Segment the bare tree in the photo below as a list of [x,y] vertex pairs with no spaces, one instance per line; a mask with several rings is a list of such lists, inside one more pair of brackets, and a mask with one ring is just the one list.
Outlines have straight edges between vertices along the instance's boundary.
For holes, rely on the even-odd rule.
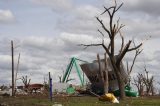
[[146,91],[147,95],[151,95],[149,94],[154,95],[154,86],[153,88],[154,77],[152,75],[149,79],[149,71],[147,71],[146,66],[143,68],[145,68],[144,72],[145,70],[145,75],[143,77],[143,81],[145,85],[146,89]]
[[105,68],[103,71],[101,67],[101,63],[100,59],[101,61],[99,54],[97,54],[97,58],[99,66],[99,68],[100,76],[101,76],[104,87],[104,92],[107,93],[108,93],[108,89],[109,85],[108,80],[108,76],[107,63],[107,59],[106,54],[105,52],[104,57]]
[[[119,19],[115,22],[114,21],[114,17],[116,12],[122,7],[123,3],[119,5],[118,6],[116,0],[114,0],[115,4],[112,6],[108,8],[106,7],[103,8],[105,9],[104,12],[100,15],[108,14],[109,18],[109,27],[106,27],[106,26],[103,21],[98,17],[96,17],[97,21],[99,22],[102,27],[103,31],[107,32],[105,33],[104,33],[100,30],[98,28],[98,30],[104,38],[105,34],[108,36],[110,41],[109,42],[107,45],[104,43],[104,39],[103,38],[102,43],[96,44],[90,44],[88,45],[84,44],[80,44],[86,48],[90,46],[102,46],[109,57],[113,68],[116,74],[116,75],[118,82],[120,93],[121,100],[125,98],[125,81],[126,79],[122,76],[123,70],[121,70],[121,64],[122,60],[126,54],[126,53],[137,49],[142,46],[142,43],[141,43],[134,47],[131,47],[132,40],[130,40],[125,44],[123,36],[120,32],[121,32],[121,29],[125,26],[122,24],[120,24]],[[116,59],[115,58],[116,53],[115,52],[115,39],[118,34],[122,39],[121,46],[119,49],[119,52]]]
[[60,84],[61,82],[62,84],[62,76],[58,76]]
[[143,96],[144,94],[143,95],[144,89],[144,85],[145,87],[143,80],[143,75],[139,73],[138,74],[136,80],[134,77],[133,80],[134,81],[133,84],[137,87],[139,95],[139,96]]
[[[131,82],[131,76],[130,75],[133,70],[133,67],[135,63],[136,59],[138,56],[139,54],[140,56],[140,52],[141,53],[143,49],[139,49],[139,48],[134,51],[136,51],[131,65],[129,69],[129,67],[128,60],[127,63],[127,67],[128,81],[129,86]],[[135,44],[133,40],[134,45],[135,47]],[[138,77],[140,77],[139,75]]]
[[[134,77],[134,83],[132,84],[136,85],[137,88],[140,96],[147,95],[147,96],[151,94],[152,95],[154,95],[154,83],[153,85],[154,81],[154,77],[153,76],[149,77],[149,70],[148,72],[145,65],[144,70],[145,73],[143,74],[138,73],[136,80]],[[145,91],[145,95],[144,93]]]
[[22,78],[21,79],[24,85],[24,89],[27,93],[28,89],[31,79],[30,78],[29,80],[27,76],[22,76]]
[[[135,63],[137,56],[141,54],[139,53],[141,53],[143,49],[139,49],[139,48],[134,51],[136,51],[130,68],[129,70],[128,63],[127,64],[127,69],[128,75],[130,75],[133,69],[133,67]],[[135,47],[135,44],[133,40],[134,45]]]

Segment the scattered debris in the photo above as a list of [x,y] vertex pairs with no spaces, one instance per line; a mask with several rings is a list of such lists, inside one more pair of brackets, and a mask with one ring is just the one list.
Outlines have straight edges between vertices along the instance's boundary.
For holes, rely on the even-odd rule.
[[101,96],[98,95],[91,91],[89,91],[89,92],[99,98],[100,101],[108,101],[112,103],[119,103],[118,99],[115,97],[113,93],[107,93]]
[[52,87],[53,85],[52,90],[54,94],[61,93],[65,93],[67,88],[69,85],[68,83],[55,83],[55,81],[52,85]]
[[106,101],[108,101],[112,103],[119,103],[119,102],[115,96],[113,95],[115,94],[110,93],[106,93],[106,94],[99,97],[99,100]]
[[[102,80],[102,78],[100,74],[99,68],[99,64],[97,60],[96,60],[91,63],[82,64],[80,65],[82,69],[82,70],[86,75],[90,81],[91,83],[91,87],[92,91],[98,94],[104,94],[104,84]],[[108,57],[107,62],[107,69],[105,69],[105,60],[103,59],[100,60],[101,68],[101,70],[106,71],[108,71],[108,75],[109,87],[109,92],[111,92],[120,88],[118,86],[118,81],[116,75],[116,74],[113,69],[110,59]],[[127,79],[127,76],[126,71],[124,67],[123,63],[121,63],[122,74],[125,79]]]
[[12,89],[5,89],[7,90],[0,91],[0,95],[5,96],[12,96]]
[[71,83],[67,89],[66,88],[66,93],[70,95],[74,94],[75,92],[75,87],[74,89]]
[[10,106],[5,103],[1,103],[0,106]]
[[53,104],[55,105],[51,105],[54,106],[62,106],[62,104]]

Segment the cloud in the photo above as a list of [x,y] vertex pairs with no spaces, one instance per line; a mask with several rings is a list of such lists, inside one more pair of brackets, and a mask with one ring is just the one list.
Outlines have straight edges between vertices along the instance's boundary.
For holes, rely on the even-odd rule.
[[[160,1],[156,0],[151,1],[149,0],[121,0],[116,2],[119,4],[123,2],[124,4],[119,10],[115,16],[116,18],[120,17],[120,22],[126,26],[123,29],[125,35],[133,37],[144,38],[144,36],[148,35],[149,37],[151,34],[152,38],[157,38],[159,37],[159,33],[158,28],[159,30],[160,24],[156,22],[158,22],[160,18],[159,17],[159,11],[160,13],[159,5]],[[105,0],[107,4],[110,3],[108,0]],[[113,5],[113,2],[111,2],[110,6]]]
[[16,19],[15,18],[13,14],[10,10],[4,10],[0,9],[0,23],[7,23],[12,22]]
[[7,55],[0,55],[0,62],[1,62],[0,66],[2,70],[1,69],[1,73],[3,70],[7,70],[11,69],[11,56]]
[[97,8],[93,6],[89,5],[82,5],[78,7],[77,7],[74,12],[76,14],[77,18],[85,20],[92,19],[96,16],[98,16],[100,13],[100,9]]
[[98,23],[95,17],[96,16],[101,12],[98,11],[100,11],[99,9],[93,6],[89,5],[83,5],[75,7],[74,7],[72,11],[67,12],[67,15],[66,13],[64,14],[58,14],[62,16],[58,19],[58,20],[56,24],[56,28],[60,30],[61,31],[69,32],[70,33],[87,34],[96,35],[97,31],[96,33],[97,29]]
[[[76,45],[82,43],[86,44],[97,43],[101,42],[101,38],[95,39],[95,37],[89,35],[81,34],[76,34],[64,32],[57,36],[53,37],[49,37],[41,36],[43,37],[32,36],[23,38],[19,38],[14,41],[16,45],[16,40],[20,41],[22,42],[19,42],[20,47],[16,48],[15,57],[15,68],[17,63],[18,53],[19,52],[21,53],[20,64],[19,69],[18,78],[23,76],[28,75],[28,77],[32,79],[31,83],[42,83],[43,81],[43,77],[47,76],[48,72],[51,72],[53,76],[53,81],[58,81],[58,75],[62,75],[62,71],[66,69],[67,65],[69,64],[70,58],[74,56],[81,59],[86,61],[91,62],[96,59],[96,54],[99,53],[103,56],[104,51],[102,47],[90,47],[85,50],[81,47],[80,47]],[[10,51],[6,51],[0,54],[0,58],[1,62],[0,66],[0,72],[4,72],[5,69],[5,73],[10,73],[10,74],[1,74],[5,80],[2,81],[4,82],[0,82],[0,83],[7,82],[5,83],[10,83],[11,79],[10,80],[11,74],[11,61]],[[152,71],[154,76],[157,71],[158,67],[157,61],[158,62],[159,61],[157,55],[155,55],[157,59],[156,59],[155,63],[153,58],[149,60],[151,62],[147,63],[147,65],[150,69],[152,68],[151,73]],[[143,59],[144,58],[141,54],[141,56],[139,56],[136,62],[136,65],[134,69],[136,71],[132,73],[137,73],[140,69],[136,66],[142,66],[142,69],[144,64]],[[1,39],[1,44],[5,44],[6,40]],[[131,63],[132,59],[130,58],[132,54],[129,54],[127,60],[128,58]],[[10,47],[6,48],[1,45],[0,46],[3,49],[8,49],[10,50]],[[148,53],[143,54],[144,55]]]
[[152,16],[159,16],[160,12],[160,5],[159,7],[160,1],[158,0],[151,0],[153,1],[149,0],[124,0],[124,2],[125,4],[123,9],[122,10],[129,12],[142,12],[148,14]]
[[[81,5],[74,8],[74,9],[66,14],[60,13],[61,16],[58,20],[56,24],[56,29],[67,32],[72,33],[86,34],[93,35],[99,35],[99,33],[97,31],[97,29],[101,29],[101,27],[100,25],[95,18],[95,16],[99,16],[99,15],[103,10],[102,8],[102,10],[96,7],[89,5]],[[156,22],[160,20],[159,18],[154,18],[149,14],[144,13],[139,13],[137,9],[137,12],[133,12],[132,14],[129,14],[129,12],[124,12],[124,8],[121,9],[123,10],[118,11],[118,14],[121,20],[120,19],[120,23],[126,25],[123,29],[124,34],[131,37],[135,37],[140,36],[137,38],[144,38],[144,36],[148,35],[148,36],[152,35],[153,39],[154,38],[160,37],[158,36],[159,31],[158,30],[160,26],[160,24],[159,24]],[[104,21],[104,23],[110,19],[104,15],[105,16],[100,16]],[[128,4],[126,3],[123,5],[125,6]],[[118,17],[116,14],[116,18],[118,19]],[[136,4],[135,2],[132,4]],[[128,5],[127,7],[129,7]],[[126,9],[125,11],[127,11]],[[105,25],[107,25],[106,23]]]
[[31,0],[33,3],[41,5],[51,6],[54,12],[55,11],[62,11],[60,12],[65,11],[72,8],[72,0]]
[[[14,43],[15,47],[18,43],[19,47],[15,48],[14,58],[15,60],[15,71],[17,66],[18,53],[21,53],[18,76],[19,77],[27,75],[31,78],[32,78],[32,81],[36,83],[37,82],[42,83],[43,81],[43,76],[47,74],[50,70],[52,72],[51,73],[55,75],[53,79],[53,80],[57,81],[59,75],[63,74],[62,73],[62,68],[65,70],[68,64],[69,64],[70,58],[74,56],[85,60],[92,60],[93,57],[96,57],[97,49],[98,48],[93,49],[83,50],[83,47],[77,46],[78,44],[83,43],[97,42],[100,41],[93,38],[95,37],[92,36],[76,34],[66,33],[61,33],[59,37],[55,36],[56,37],[44,37],[46,36],[41,37],[33,36],[22,38],[15,38]],[[1,50],[2,49],[6,49],[6,51],[2,51],[0,55],[0,72],[3,72],[5,69],[7,73],[11,73],[11,63],[10,46],[5,47],[7,46],[0,45]],[[7,81],[6,83],[10,83],[9,77],[10,79],[11,75],[5,76],[7,75],[2,73],[1,76],[8,78],[4,81],[8,80]],[[11,43],[10,42],[8,38],[8,41],[2,39],[1,44]],[[87,54],[91,54],[88,57]],[[93,52],[95,53],[93,55],[92,51]],[[18,41],[19,43],[16,42]]]

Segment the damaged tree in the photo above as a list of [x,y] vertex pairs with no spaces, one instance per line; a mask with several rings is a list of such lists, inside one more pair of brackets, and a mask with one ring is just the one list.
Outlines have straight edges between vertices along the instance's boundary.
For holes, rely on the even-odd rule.
[[101,61],[99,54],[97,54],[97,58],[99,66],[99,68],[100,76],[101,76],[104,87],[104,92],[107,93],[108,93],[109,82],[108,81],[108,76],[107,63],[106,53],[104,54],[104,58],[105,62],[104,60],[105,66],[105,68],[106,69],[102,70],[100,59]]
[[[133,83],[137,88],[140,96],[147,95],[147,96],[152,95],[154,95],[154,86],[153,85],[154,81],[154,77],[153,76],[149,77],[149,73],[146,68],[146,65],[144,68],[144,72],[146,73],[142,74],[138,73],[136,80],[134,77],[134,83]],[[145,91],[145,95],[144,93]]]
[[[90,46],[102,46],[106,52],[111,62],[113,68],[116,74],[117,79],[120,92],[120,98],[123,99],[125,98],[125,83],[126,79],[122,76],[121,64],[122,60],[126,54],[126,53],[137,49],[142,46],[142,43],[134,47],[131,47],[132,40],[130,40],[125,44],[123,35],[122,35],[120,30],[125,26],[122,24],[120,24],[119,19],[115,22],[114,21],[114,17],[116,12],[122,7],[123,3],[119,5],[117,5],[116,0],[115,0],[115,4],[112,6],[108,8],[106,7],[103,8],[105,9],[104,12],[100,15],[108,14],[109,18],[109,27],[108,27],[104,24],[103,20],[102,20],[98,17],[96,17],[97,21],[99,22],[102,27],[103,31],[105,31],[106,32],[108,37],[109,37],[109,42],[107,46],[104,42],[104,39],[102,39],[102,43],[96,44],[90,44],[88,45],[84,44],[80,44],[86,48]],[[115,52],[115,40],[116,36],[120,36],[122,40],[121,45],[120,49],[119,47],[119,51],[118,56]],[[104,38],[105,37],[105,33],[98,29],[98,30]],[[115,60],[115,55],[117,55],[116,59]]]
[[[137,56],[140,55],[143,49],[138,49],[140,48],[136,49],[136,51],[131,65],[129,69],[129,67],[128,60],[127,63],[127,70],[128,78],[127,82],[128,80],[128,85],[130,85],[131,81],[131,75],[130,77],[132,70],[133,72],[133,67],[135,63]],[[134,41],[133,40],[134,46],[136,46]],[[141,76],[140,75],[136,76],[141,78]],[[138,79],[139,81],[139,78]]]
[[145,65],[144,69],[146,70],[144,70],[146,75],[143,76],[143,81],[146,88],[146,92],[147,96],[151,94],[152,95],[154,95],[154,86],[153,88],[154,77],[152,75],[149,79],[149,74],[148,76],[149,72],[149,70],[148,72]]
[[137,87],[139,95],[139,96],[143,96],[144,94],[143,95],[144,91],[144,85],[145,87],[143,80],[143,75],[139,73],[138,74],[136,80],[134,77],[133,80],[134,81],[133,84]]
[[24,89],[27,93],[28,92],[28,88],[31,80],[30,78],[29,80],[27,76],[24,77],[23,75],[21,79],[24,85]]

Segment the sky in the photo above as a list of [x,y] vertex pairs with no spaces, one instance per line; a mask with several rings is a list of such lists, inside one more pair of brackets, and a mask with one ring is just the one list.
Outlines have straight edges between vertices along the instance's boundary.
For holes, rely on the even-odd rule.
[[[14,43],[15,70],[17,65],[18,57],[19,52],[21,55],[18,74],[17,79],[27,75],[31,79],[31,83],[43,83],[44,79],[47,79],[48,75],[50,71],[54,82],[59,81],[58,76],[61,76],[63,72],[66,68],[69,63],[71,57],[77,57],[77,58],[91,62],[96,59],[96,54],[99,53],[102,59],[104,51],[102,47],[92,47],[85,49],[81,46],[78,46],[78,44],[86,44],[101,43],[102,37],[96,29],[102,29],[100,25],[97,21],[95,17],[97,16],[104,20],[107,24],[108,19],[109,19],[107,15],[100,15],[104,10],[104,6],[108,7],[113,4],[113,0],[0,0],[0,85],[5,84],[11,84],[11,39]],[[115,20],[120,17],[120,22],[126,26],[122,30],[126,42],[130,39],[135,41],[137,45],[138,43],[144,42],[142,47],[143,51],[139,56],[136,61],[133,71],[132,76],[136,76],[138,72],[143,72],[145,65],[150,74],[154,76],[156,81],[159,81],[160,73],[159,75],[160,63],[160,50],[159,45],[160,39],[159,35],[160,33],[159,28],[160,30],[160,0],[118,0],[117,4],[124,3],[123,7],[116,13]],[[135,51],[126,55],[124,59],[124,65],[127,61],[131,64]],[[121,41],[119,38],[116,38],[116,45],[117,50]],[[77,75],[74,71],[70,77],[74,77]],[[17,80],[18,83],[21,84],[22,80]]]

